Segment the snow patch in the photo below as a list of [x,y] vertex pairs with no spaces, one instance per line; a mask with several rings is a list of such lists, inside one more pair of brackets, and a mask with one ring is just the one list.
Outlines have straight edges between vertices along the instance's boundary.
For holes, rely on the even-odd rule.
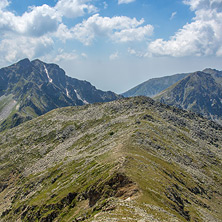
[[89,104],[85,99],[84,101],[78,93],[77,90],[74,89],[75,93],[76,93],[77,99],[81,100],[84,104]]
[[71,98],[69,94],[67,87],[66,89],[66,93],[67,97]]
[[49,82],[52,83],[52,80],[49,76],[49,74],[47,69],[45,65],[44,64],[44,68],[48,78]]

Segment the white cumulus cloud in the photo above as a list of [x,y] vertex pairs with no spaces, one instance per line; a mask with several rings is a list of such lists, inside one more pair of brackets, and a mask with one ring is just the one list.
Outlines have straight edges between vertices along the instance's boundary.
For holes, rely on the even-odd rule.
[[90,45],[95,38],[96,37],[107,37],[117,42],[141,41],[147,37],[151,35],[153,31],[153,27],[151,25],[141,26],[144,22],[143,18],[139,21],[135,18],[131,18],[124,16],[116,16],[111,18],[109,17],[102,17],[98,15],[100,14],[96,14],[85,20],[81,23],[76,25],[72,30],[70,30],[74,38],[80,41],[86,45]]
[[138,41],[142,41],[153,34],[153,26],[151,25],[146,25],[146,26],[135,28],[128,29],[124,29],[118,32],[115,32],[112,37],[113,40],[117,42],[123,42]]
[[57,30],[60,20],[61,22],[61,17],[57,14],[55,10],[47,5],[43,5],[36,7],[32,7],[30,12],[26,12],[21,16],[17,16],[11,12],[7,11],[2,11],[0,14],[0,32],[2,35],[10,33],[29,36],[36,36],[38,37],[50,32],[53,32]]
[[114,60],[118,58],[119,56],[119,52],[118,51],[114,53],[109,56],[110,60]]
[[52,51],[54,42],[51,38],[44,36],[39,38],[25,37],[12,37],[12,36],[6,39],[5,39],[0,42],[0,60],[4,61],[5,60],[9,62],[12,62],[25,57],[31,58],[35,58],[43,56],[51,51]]
[[185,4],[189,5],[191,10],[193,11],[203,9],[207,10],[210,9],[217,9],[215,10],[221,11],[222,9],[222,0],[183,0],[184,4]]
[[[39,6],[35,6],[29,7],[29,9],[21,15],[17,15],[14,11],[9,11],[10,0],[0,0],[0,56],[0,60],[5,61],[12,62],[23,57],[27,57],[31,58],[45,55],[47,53],[52,51],[54,43],[54,39],[58,38],[63,41],[63,40],[74,37],[73,36],[70,31],[63,22],[64,17],[73,18],[98,11],[94,5],[90,4],[91,0],[58,0],[57,4],[53,8],[46,4]],[[70,54],[62,54],[64,55],[59,55],[61,59],[70,57]]]
[[98,10],[94,5],[90,4],[90,0],[59,0],[55,7],[55,9],[61,13],[63,17],[73,18],[85,15],[87,13],[94,13],[98,11]]
[[127,4],[135,1],[136,0],[118,0],[118,4]]
[[185,25],[172,36],[170,40],[166,41],[162,39],[158,39],[150,43],[148,47],[148,51],[153,55],[175,56],[175,57],[195,55],[198,56],[221,55],[222,31],[222,0],[185,0],[184,3],[190,5],[191,10],[195,10],[195,16],[192,22]]
[[7,0],[1,0],[0,3],[0,11],[7,7],[9,5],[9,1]]
[[78,58],[79,56],[75,53],[77,52],[66,53],[68,52],[62,52],[56,56],[54,60],[55,63],[65,60],[65,61],[70,60],[74,60]]

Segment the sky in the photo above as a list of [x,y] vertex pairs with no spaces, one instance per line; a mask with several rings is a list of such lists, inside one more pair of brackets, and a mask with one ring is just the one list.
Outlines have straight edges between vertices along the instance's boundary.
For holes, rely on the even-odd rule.
[[55,63],[65,70],[67,75],[79,79],[89,81],[98,88],[106,91],[111,90],[117,93],[121,93],[149,79],[179,73],[186,73],[211,68],[222,70],[222,0],[10,0],[0,0],[0,67],[7,66],[24,58],[39,59],[48,63]]

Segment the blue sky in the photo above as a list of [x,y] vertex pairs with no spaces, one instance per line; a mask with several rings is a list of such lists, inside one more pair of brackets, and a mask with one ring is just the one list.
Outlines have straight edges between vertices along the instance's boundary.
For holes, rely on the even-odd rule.
[[105,90],[111,90],[120,93],[150,78],[179,73],[196,71],[209,67],[222,70],[222,0],[10,0],[0,0],[0,67],[6,66],[26,57],[31,60],[37,58],[47,62],[59,64],[69,76],[89,81],[98,88]]

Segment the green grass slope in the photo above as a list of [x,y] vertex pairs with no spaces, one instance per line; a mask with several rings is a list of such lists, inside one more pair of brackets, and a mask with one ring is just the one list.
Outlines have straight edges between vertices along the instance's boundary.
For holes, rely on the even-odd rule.
[[222,197],[222,172],[221,161],[222,127],[197,115],[161,104],[145,97],[135,97],[102,104],[87,105],[79,107],[69,107],[57,109],[14,128],[0,133],[0,203],[1,221],[96,221],[187,221],[222,221],[221,209]]

